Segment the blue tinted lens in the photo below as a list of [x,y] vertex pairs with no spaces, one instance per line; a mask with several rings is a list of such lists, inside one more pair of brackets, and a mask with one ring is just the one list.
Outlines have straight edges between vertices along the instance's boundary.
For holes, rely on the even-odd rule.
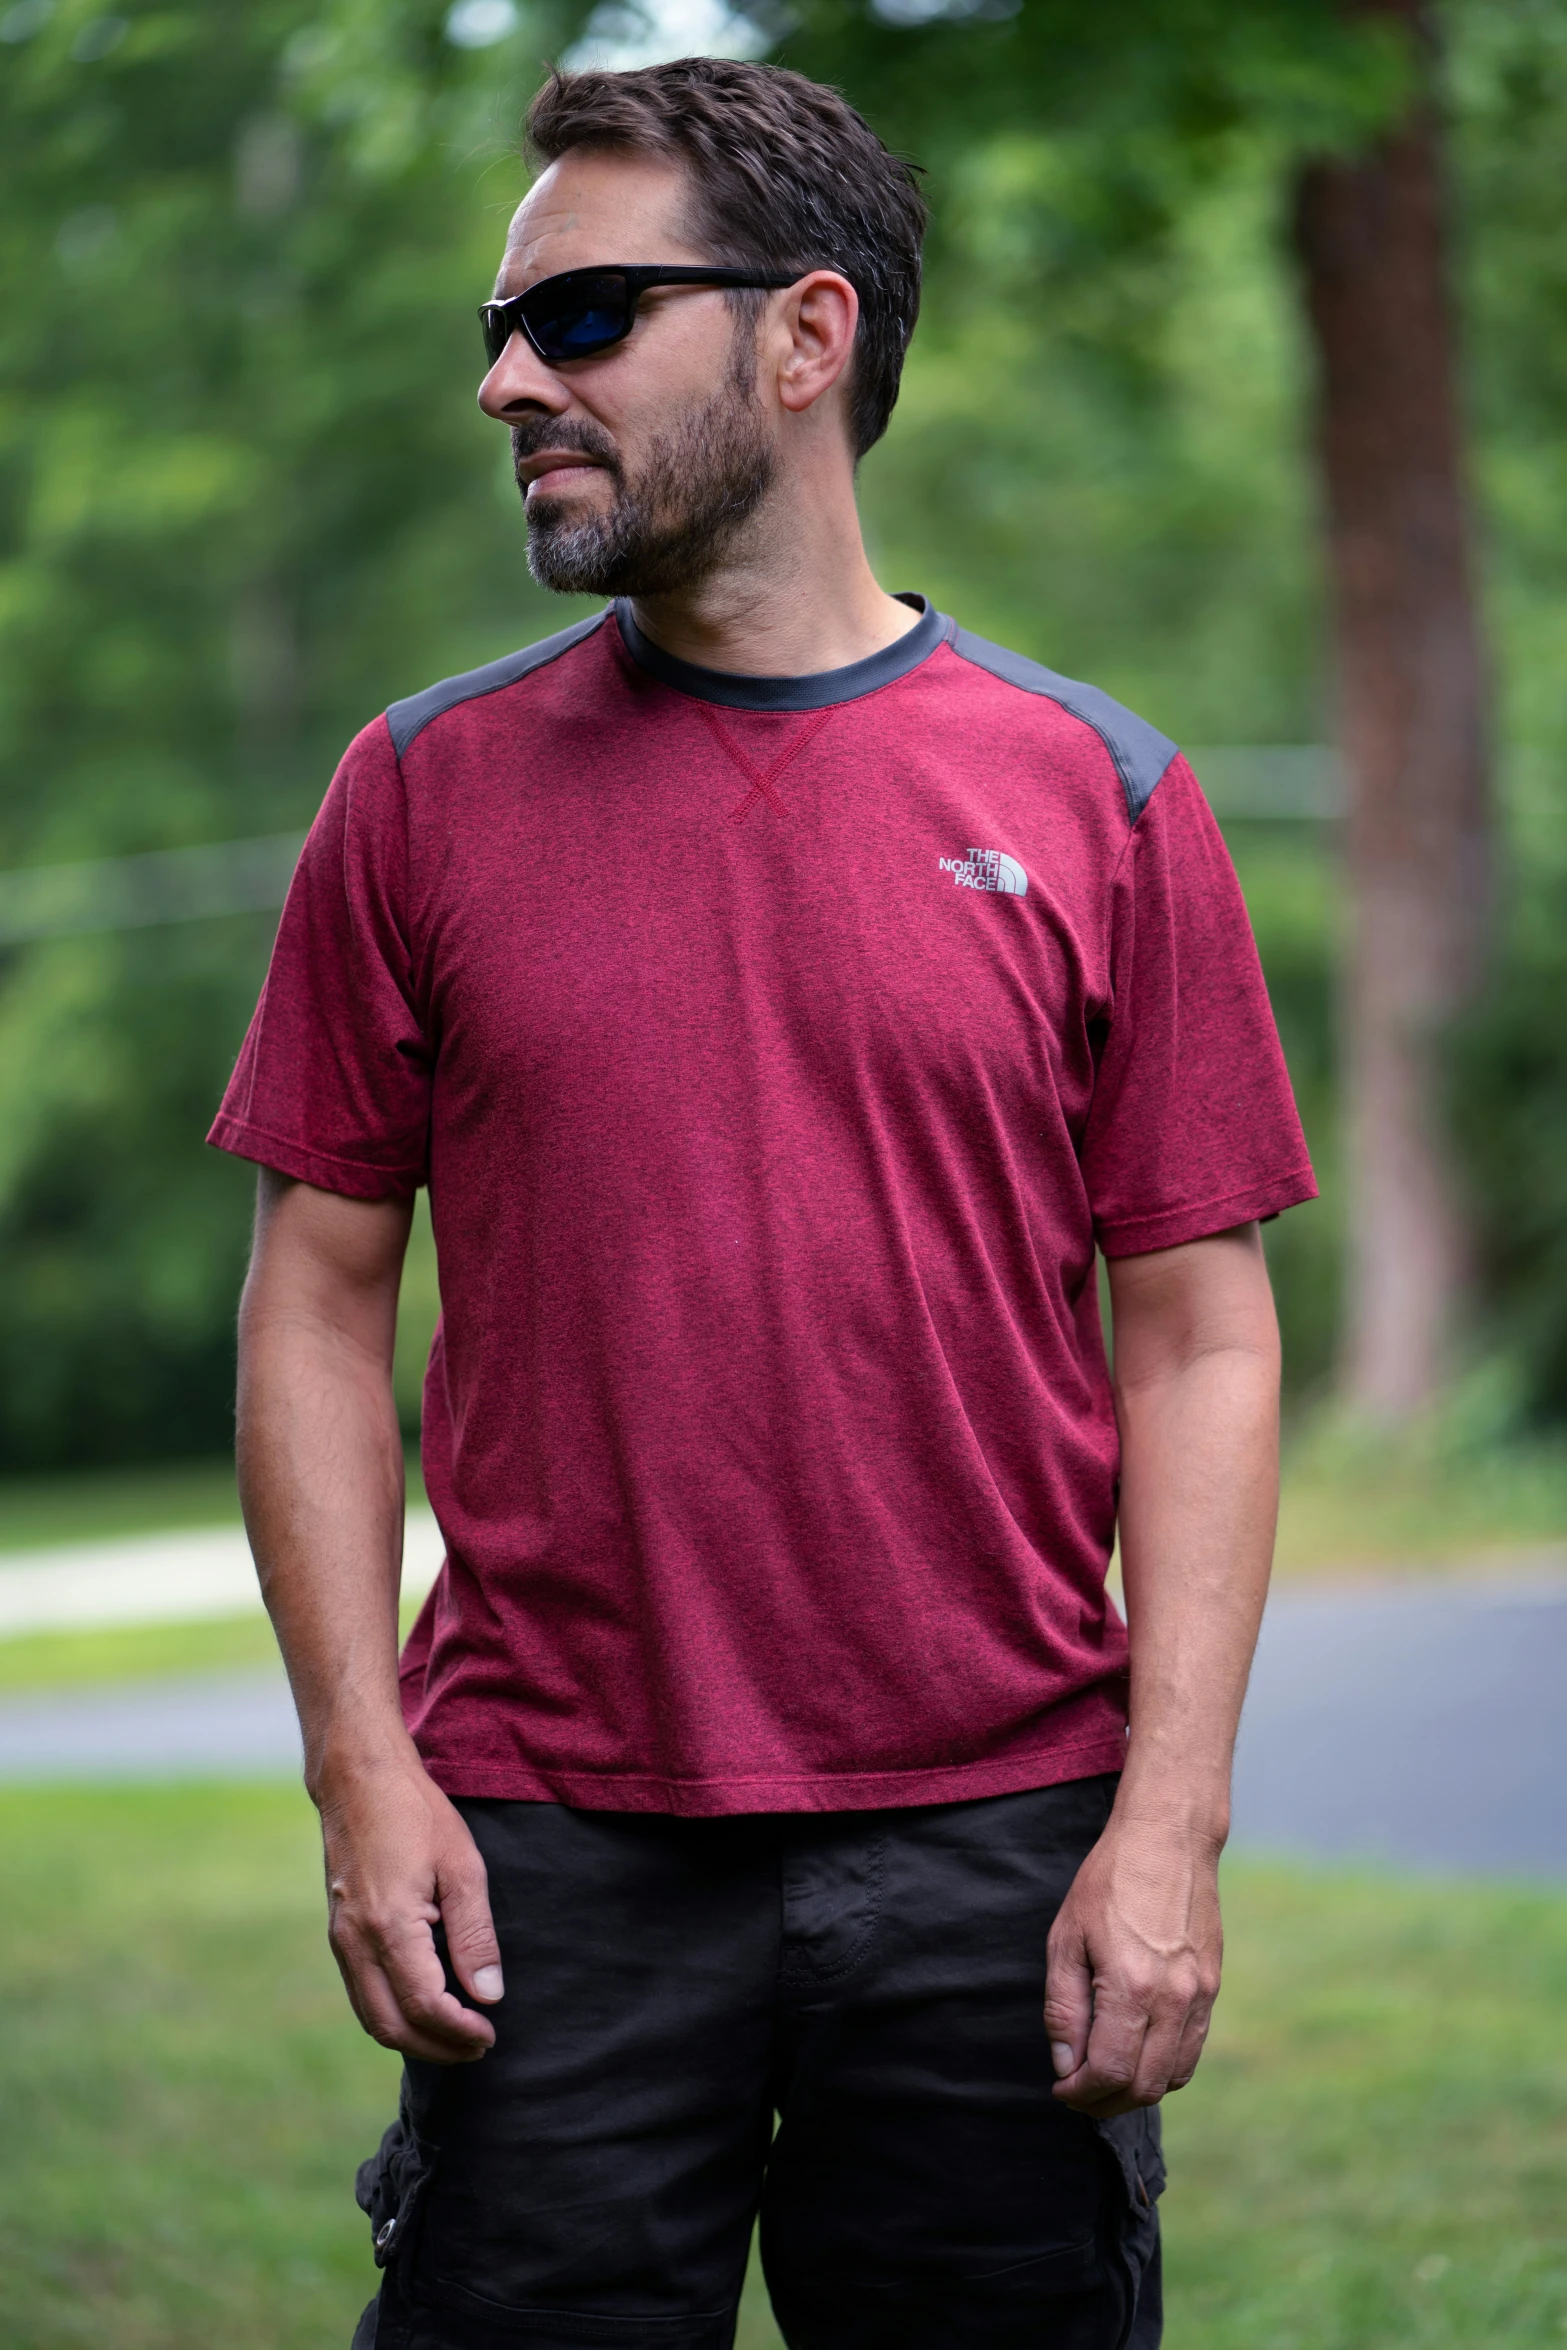
[[614,277],[585,277],[555,293],[546,283],[525,300],[527,323],[546,359],[563,359],[591,354],[622,338],[628,330],[630,306],[624,281]]

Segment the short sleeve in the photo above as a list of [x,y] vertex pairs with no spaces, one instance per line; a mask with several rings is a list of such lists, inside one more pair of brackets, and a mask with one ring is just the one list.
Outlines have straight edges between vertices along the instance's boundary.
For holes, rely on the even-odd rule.
[[1110,1258],[1164,1249],[1267,1216],[1316,1196],[1316,1188],[1243,899],[1222,836],[1190,769],[1178,758],[1161,781],[1135,827],[1111,890],[1109,952],[1111,1001],[1083,1143],[1082,1163],[1099,1246]]
[[398,762],[383,718],[350,745],[305,844],[285,905],[264,989],[209,1140],[218,1147],[329,1191],[366,1199],[410,1195],[427,1176],[431,1056],[416,1004],[407,921],[407,826]]

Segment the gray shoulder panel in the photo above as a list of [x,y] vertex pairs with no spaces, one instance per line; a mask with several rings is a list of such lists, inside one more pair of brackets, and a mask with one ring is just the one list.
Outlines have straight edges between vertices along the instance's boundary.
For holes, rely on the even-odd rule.
[[502,690],[526,675],[553,662],[603,626],[609,614],[606,610],[517,652],[469,672],[441,681],[416,695],[392,704],[385,713],[398,758],[402,757],[420,732],[439,716],[462,703]]
[[1104,742],[1122,782],[1131,823],[1135,824],[1177,752],[1178,745],[1094,686],[1062,676],[1022,656],[958,628],[951,639],[953,650],[962,658],[1022,690],[1052,700],[1094,729]]

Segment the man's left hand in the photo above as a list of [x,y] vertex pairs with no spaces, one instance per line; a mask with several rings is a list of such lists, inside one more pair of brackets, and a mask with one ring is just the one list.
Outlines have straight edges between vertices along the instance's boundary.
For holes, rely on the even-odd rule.
[[1213,1836],[1164,1822],[1113,1819],[1082,1866],[1049,1934],[1045,2020],[1061,2101],[1099,2120],[1157,2103],[1170,2090],[1184,2087],[1196,2069],[1220,1983],[1222,1940],[1217,1874],[1220,1845]]

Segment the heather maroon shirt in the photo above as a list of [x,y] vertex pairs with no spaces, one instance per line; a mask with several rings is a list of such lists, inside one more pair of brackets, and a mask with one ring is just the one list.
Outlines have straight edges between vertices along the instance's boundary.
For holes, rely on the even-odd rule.
[[352,744],[302,854],[260,1004],[212,1136],[221,1146],[324,1189],[368,1200],[430,1187],[443,1310],[425,1384],[424,1469],[448,1559],[403,1655],[403,1706],[421,1755],[449,1793],[693,1814],[907,1805],[1019,1790],[1118,1767],[1124,1753],[1127,1638],[1105,1595],[1119,1463],[1093,1259],[1165,1248],[1304,1201],[1315,1190],[1240,893],[1213,818],[1175,746],[1100,694],[968,635],[929,608],[898,645],[844,670],[792,680],[694,670],[647,643],[624,606],[392,709]]

